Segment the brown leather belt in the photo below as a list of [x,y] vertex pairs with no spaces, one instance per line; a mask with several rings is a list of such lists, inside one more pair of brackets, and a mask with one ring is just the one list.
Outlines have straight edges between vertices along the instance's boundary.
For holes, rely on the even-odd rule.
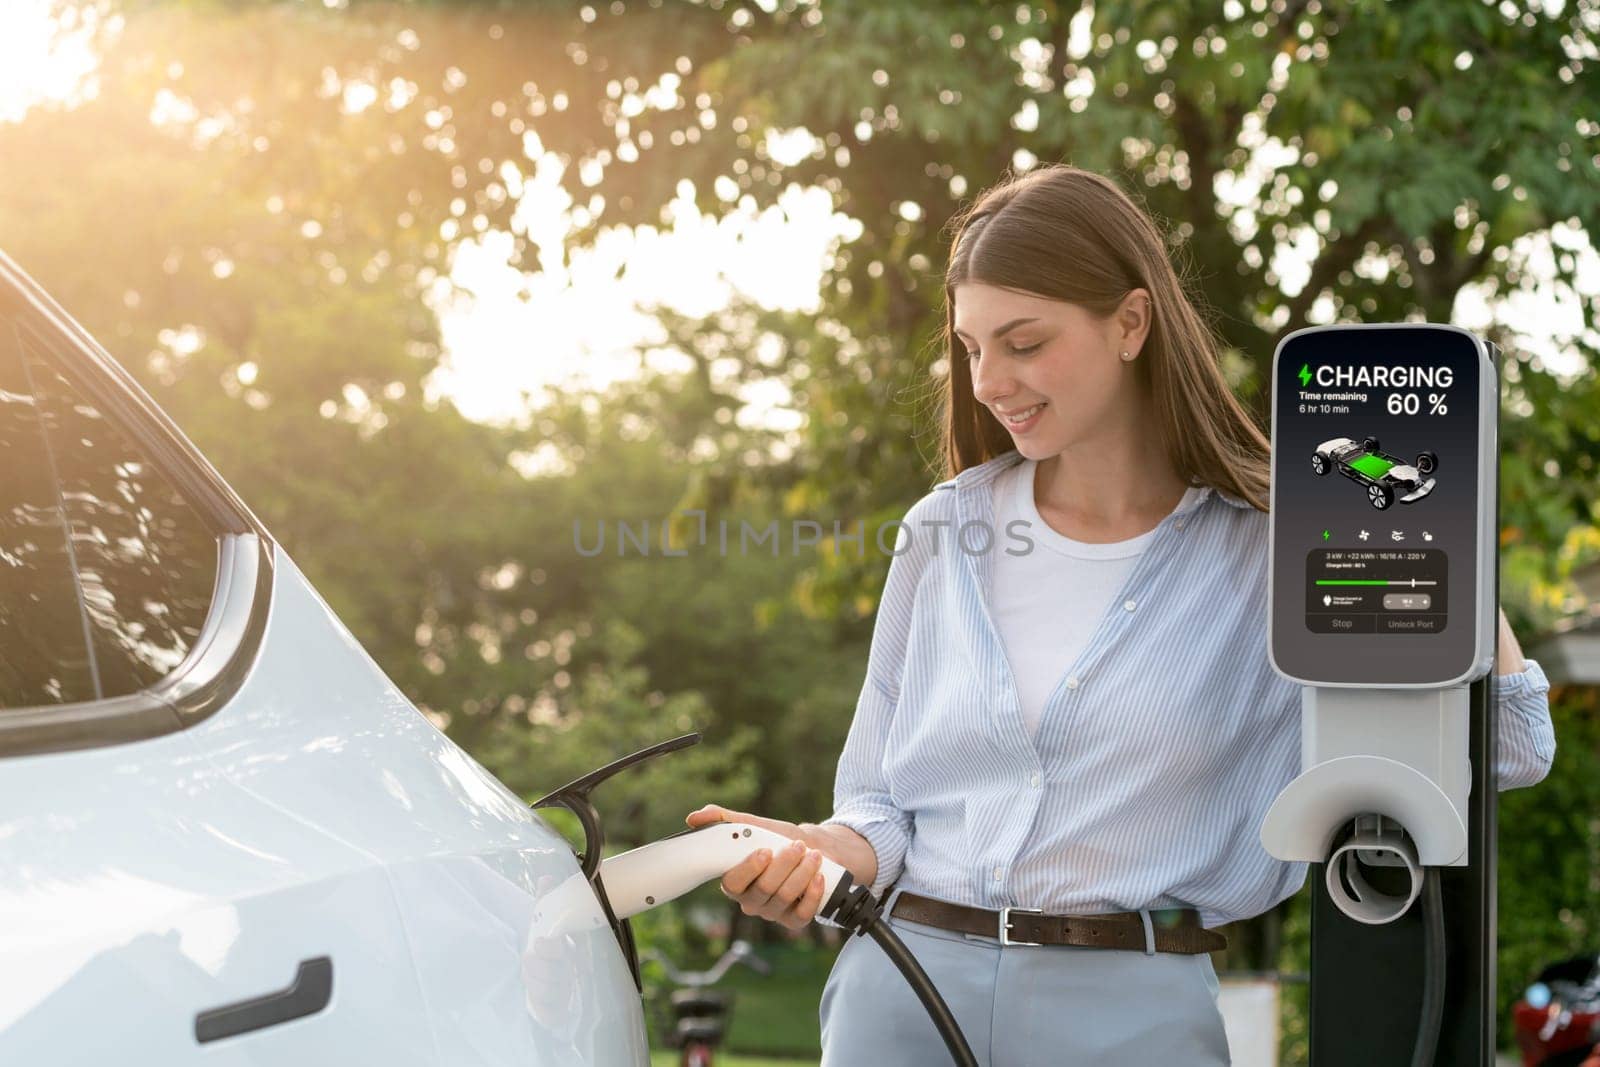
[[[890,916],[951,931],[998,939],[1004,945],[1063,945],[1146,951],[1145,925],[1139,912],[1090,915],[1047,915],[1035,910],[1019,908],[992,910],[952,903],[903,891],[897,898]],[[1195,954],[1215,952],[1227,948],[1226,936],[1201,926],[1198,912],[1192,909],[1166,909],[1150,911],[1154,947],[1157,952]]]

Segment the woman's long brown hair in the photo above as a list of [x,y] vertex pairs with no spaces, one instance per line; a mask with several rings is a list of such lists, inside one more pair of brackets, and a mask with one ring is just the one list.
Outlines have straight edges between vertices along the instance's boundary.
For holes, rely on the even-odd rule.
[[1129,292],[1140,287],[1150,292],[1152,320],[1148,336],[1134,367],[1152,400],[1162,443],[1178,475],[1190,484],[1208,485],[1267,511],[1269,495],[1269,445],[1263,433],[1231,391],[1219,367],[1220,343],[1190,300],[1167,255],[1162,235],[1153,220],[1109,178],[1071,166],[1048,165],[1002,180],[951,221],[955,234],[945,280],[946,321],[942,340],[950,369],[943,379],[944,433],[943,450],[947,478],[1014,449],[1010,435],[995,416],[974,398],[970,369],[954,335],[954,288],[961,283],[980,283],[1072,303],[1102,317],[1110,316]]

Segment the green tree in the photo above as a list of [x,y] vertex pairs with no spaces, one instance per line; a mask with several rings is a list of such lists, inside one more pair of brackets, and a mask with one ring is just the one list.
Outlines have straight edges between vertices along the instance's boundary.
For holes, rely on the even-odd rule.
[[[831,756],[848,722],[886,562],[871,537],[934,481],[945,226],[959,205],[1010,167],[1063,159],[1118,176],[1166,223],[1193,291],[1212,307],[1230,381],[1259,407],[1264,365],[1284,331],[1337,318],[1450,320],[1466,292],[1572,291],[1600,215],[1593,0],[1560,6],[1361,0],[1232,0],[1219,6],[919,3],[896,0],[409,5],[355,1],[343,12],[289,4],[135,4],[105,54],[98,97],[69,110],[43,108],[0,132],[0,225],[7,247],[124,359],[258,508],[397,681],[497,770],[537,793],[569,745],[597,763],[685,715],[725,754],[716,788],[799,818],[827,800],[816,764],[788,758],[804,739]],[[690,372],[644,378],[602,397],[555,396],[519,427],[477,427],[427,395],[440,341],[430,304],[461,241],[496,230],[512,234],[511,266],[547,270],[611,226],[657,227],[684,180],[710,214],[770,207],[791,184],[821,186],[860,229],[837,248],[816,314],[778,313],[743,302],[703,321],[661,315]],[[1569,568],[1595,554],[1595,301],[1565,343],[1581,369],[1561,378],[1528,356],[1503,322],[1486,329],[1506,350],[1502,483],[1507,608],[1522,631],[1557,614]],[[762,522],[807,517],[867,523],[866,548],[771,560],[574,559],[571,517],[660,518],[694,508]],[[557,165],[573,231],[560,242],[531,235],[516,209],[536,168]],[[804,422],[788,435],[745,425],[743,387],[781,385]],[[1271,966],[1280,936],[1271,919],[1237,932],[1237,963]],[[1569,889],[1525,867],[1527,923]],[[553,454],[559,473],[523,479],[509,458]]]
[[1596,933],[1600,930],[1600,717],[1592,688],[1553,688],[1552,715],[1559,742],[1558,755],[1549,777],[1535,789],[1501,794],[1499,816],[1499,926],[1497,999],[1502,1047],[1512,1044],[1511,1006],[1545,965],[1567,957],[1594,953]]
[[[934,422],[923,401],[939,373],[940,281],[949,218],[963,200],[1012,166],[1063,159],[1119,176],[1169,227],[1194,289],[1215,311],[1228,371],[1243,395],[1260,399],[1262,372],[1278,337],[1307,323],[1345,318],[1450,320],[1467,286],[1499,291],[1575,284],[1576,255],[1556,255],[1553,277],[1537,277],[1518,239],[1548,231],[1568,243],[1592,234],[1600,211],[1595,79],[1583,77],[1595,6],[1574,3],[1555,13],[1506,5],[1251,2],[1211,9],[1136,3],[997,5],[845,2],[822,5],[708,4],[589,10],[574,49],[578,83],[608,91],[587,124],[546,137],[548,147],[601,161],[604,205],[590,226],[648,223],[669,186],[690,177],[704,211],[726,210],[728,200],[764,208],[789,181],[823,186],[863,228],[841,249],[825,283],[825,313],[782,335],[806,373],[787,378],[808,406],[795,498],[853,517],[875,507],[904,508],[927,482],[907,475]],[[1511,573],[1528,585],[1511,591],[1513,617],[1557,578],[1548,548],[1593,517],[1596,446],[1593,302],[1571,344],[1585,356],[1579,374],[1562,380],[1520,353],[1504,326],[1488,328],[1507,350],[1504,503]],[[629,110],[630,86],[654,85],[660,72],[677,72],[675,106]],[[1271,963],[1278,936],[1271,927],[1241,932],[1242,962]],[[813,136],[808,151],[784,158],[773,136],[802,128]],[[651,167],[612,158],[624,144],[642,146]],[[843,588],[873,587],[873,576],[845,573]]]
[[[495,51],[492,13],[374,11],[357,17],[278,6],[143,5],[130,10],[121,32],[107,37],[94,93],[72,106],[42,106],[0,130],[0,226],[7,250],[115,353],[238,488],[388,673],[449,732],[532,798],[594,765],[693,726],[720,740],[687,757],[675,778],[721,788],[730,804],[749,800],[737,759],[748,745],[731,729],[719,733],[705,696],[654,683],[641,670],[638,642],[607,636],[628,619],[625,597],[610,598],[609,563],[582,567],[572,548],[571,517],[606,514],[619,495],[648,514],[668,512],[689,480],[672,428],[699,421],[694,396],[665,382],[648,394],[660,433],[639,441],[620,430],[624,402],[557,394],[522,426],[479,426],[433,394],[430,378],[443,357],[431,297],[444,285],[452,247],[489,226],[512,227],[518,168],[483,169],[479,151],[529,163],[522,133],[492,120],[492,79],[477,77],[468,91],[453,60],[493,59],[518,93],[531,62],[555,63],[560,50],[545,16],[521,15],[518,41]],[[523,476],[519,460],[544,448],[561,452],[564,474]],[[663,828],[634,814],[620,818],[614,840],[626,842]]]

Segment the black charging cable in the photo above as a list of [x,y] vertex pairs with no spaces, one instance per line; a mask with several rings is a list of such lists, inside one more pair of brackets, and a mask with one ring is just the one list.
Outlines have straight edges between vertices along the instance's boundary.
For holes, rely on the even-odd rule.
[[1446,947],[1442,899],[1439,870],[1435,867],[1425,867],[1422,895],[1422,915],[1424,927],[1425,976],[1418,1032],[1411,1061],[1412,1067],[1433,1067],[1444,1010],[1444,984],[1446,960]]
[[921,1001],[959,1067],[977,1067],[977,1061],[949,1008],[912,953],[898,937],[882,914],[881,905],[865,885],[852,885],[851,875],[846,871],[828,900],[819,910],[820,915],[833,921],[857,936],[870,936],[897,967]]

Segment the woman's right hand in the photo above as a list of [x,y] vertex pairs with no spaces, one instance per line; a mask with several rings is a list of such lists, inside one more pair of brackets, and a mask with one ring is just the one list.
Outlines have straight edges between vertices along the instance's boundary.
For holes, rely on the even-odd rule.
[[760,848],[724,874],[721,884],[724,895],[739,902],[743,913],[776,922],[790,929],[802,929],[812,920],[821,904],[824,880],[819,871],[823,851],[811,846],[808,832],[816,828],[734,811],[715,805],[708,805],[686,816],[687,825],[694,828],[717,822],[737,822],[768,829],[791,839],[791,844],[774,852]]

